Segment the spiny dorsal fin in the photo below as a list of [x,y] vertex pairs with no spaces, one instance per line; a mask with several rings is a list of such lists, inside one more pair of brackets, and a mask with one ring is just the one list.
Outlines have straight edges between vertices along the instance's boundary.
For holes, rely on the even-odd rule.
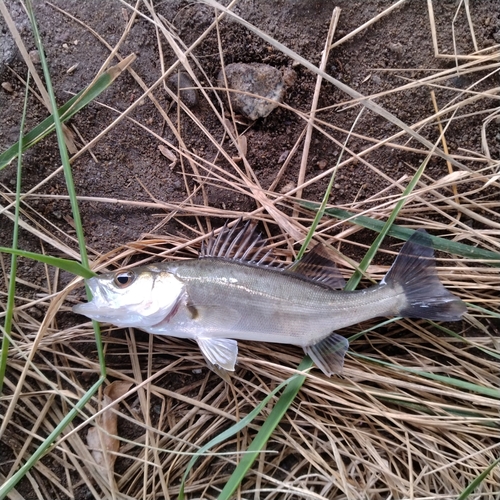
[[332,289],[342,289],[345,285],[345,281],[332,258],[331,254],[327,247],[321,244],[318,244],[300,260],[295,262],[285,269],[285,272],[297,275],[322,284]]
[[217,236],[213,232],[207,241],[202,243],[199,258],[215,257],[229,259],[259,265],[268,265],[279,266],[272,249],[266,249],[267,244],[265,239],[255,229],[255,225],[248,221],[244,224],[240,219],[232,228],[228,228],[227,221]]

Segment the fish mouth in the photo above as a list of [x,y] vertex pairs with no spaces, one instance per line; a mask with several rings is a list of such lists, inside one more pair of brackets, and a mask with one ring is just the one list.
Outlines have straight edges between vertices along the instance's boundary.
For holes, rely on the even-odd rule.
[[73,312],[84,315],[90,318],[95,319],[112,311],[112,308],[106,305],[105,294],[105,289],[100,284],[98,278],[91,278],[84,281],[92,293],[92,301],[74,305],[72,309]]
[[87,303],[77,304],[72,307],[72,312],[83,315],[93,319],[96,319],[104,314],[111,312],[111,309],[105,310],[104,311],[102,307],[96,306],[92,301]]

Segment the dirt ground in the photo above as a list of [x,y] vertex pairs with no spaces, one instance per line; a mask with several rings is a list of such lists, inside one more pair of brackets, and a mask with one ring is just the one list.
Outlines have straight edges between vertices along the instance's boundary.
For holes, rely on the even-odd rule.
[[[432,70],[453,66],[453,62],[434,58],[427,8],[422,1],[411,1],[330,53],[326,71],[361,93],[369,95],[399,86],[408,78],[417,79]],[[92,148],[94,158],[87,154],[73,163],[77,193],[82,196],[97,196],[128,200],[182,201],[186,196],[181,169],[170,169],[168,161],[158,149],[158,142],[150,133],[124,119]],[[390,6],[392,2],[342,2],[297,0],[273,2],[240,2],[235,10],[238,14],[315,64],[319,64],[333,7],[338,5],[342,10],[335,38],[339,39]],[[58,101],[62,103],[90,83],[109,53],[88,29],[65,16],[47,2],[36,2],[36,11]],[[153,228],[158,221],[154,211],[117,205],[105,205],[82,201],[81,210],[89,247],[97,252],[105,252],[139,237]],[[279,109],[252,126],[248,134],[248,159],[264,188],[269,187],[277,172],[283,153],[291,150],[303,127],[303,121],[285,109]],[[264,62],[279,68],[291,67],[290,60],[236,23],[226,22],[220,26],[225,62]],[[125,24],[123,6],[118,2],[54,3],[96,31],[111,45],[117,43]],[[145,20],[138,18],[122,47],[122,56],[134,52],[139,56],[133,67],[148,85],[158,78],[161,69],[154,28]],[[179,30],[179,34],[187,45],[193,42],[211,22],[213,13],[208,7],[175,0],[160,4],[160,11]],[[24,87],[4,64],[0,79],[13,85],[15,92],[0,91],[0,149],[4,149],[17,140]],[[367,168],[358,163],[338,177],[331,201],[340,205],[361,197],[366,198],[387,187]],[[28,152],[24,162],[23,190],[27,191],[41,181],[60,164],[55,137],[50,137]],[[423,88],[416,92],[406,92],[383,97],[379,103],[406,123],[414,123],[426,117],[432,109],[429,91]],[[480,46],[490,46],[500,37],[499,13],[495,1],[481,1],[474,5],[473,16],[476,36]],[[86,142],[91,140],[118,115],[95,102],[71,121]],[[420,158],[412,154],[386,148],[371,156],[370,161],[394,179],[410,173]],[[447,134],[450,154],[460,149],[480,150],[480,135],[470,132],[481,125],[480,118],[455,121]],[[305,112],[309,110],[317,76],[300,67],[294,67],[298,78],[286,95],[285,103]],[[142,93],[130,75],[124,74],[98,101],[117,110],[123,110]],[[320,134],[314,134],[307,176],[311,177],[336,161],[339,152]],[[439,33],[439,48],[442,53],[453,53],[451,27],[456,5],[452,1],[436,3],[435,15]],[[216,37],[212,35],[196,49],[208,78],[215,82],[221,67]],[[162,118],[150,102],[146,101],[130,116],[175,144],[175,139],[164,126]],[[368,112],[361,120],[359,128],[365,136],[381,139],[394,132],[397,127]],[[248,200],[217,189],[208,189],[210,206],[248,211]],[[189,148],[208,158],[215,153],[203,136],[183,119],[182,136]],[[68,209],[68,202],[34,200],[34,206],[47,220],[59,225]],[[346,96],[325,82],[318,107],[327,108],[346,100]],[[348,130],[358,110],[340,113],[331,108],[319,115]],[[472,50],[471,39],[462,18],[456,22],[457,51],[466,53]],[[32,97],[26,128],[32,127],[46,116],[45,108]],[[222,134],[207,104],[202,102],[194,112],[207,124],[213,124],[213,135]],[[65,194],[63,176],[59,174],[43,188],[45,193]],[[327,180],[305,190],[304,198],[319,202],[324,192]],[[296,181],[301,156],[295,156],[281,185]],[[492,156],[498,153],[499,140],[492,126],[489,131]],[[27,71],[17,56],[8,64],[23,77]],[[21,8],[12,1],[10,10],[19,23],[24,15]],[[9,244],[9,226],[2,219],[2,244]],[[164,46],[164,60],[167,67],[175,61],[175,56]],[[169,99],[161,90],[155,93],[158,101],[168,109]],[[362,139],[353,139],[349,146],[356,151],[367,145]],[[0,174],[9,188],[13,165]],[[457,77],[454,86],[464,88],[471,83],[466,77]],[[442,166],[434,159],[428,174],[441,173]],[[21,247],[36,251],[34,243],[21,239]],[[436,140],[437,130],[428,129],[429,139]],[[176,107],[169,110],[170,117],[176,122]],[[21,32],[30,40],[26,21]],[[163,231],[175,231],[176,227],[165,227]],[[446,90],[437,99],[446,100]],[[67,73],[77,63],[76,70]]]
[[[153,201],[182,202],[186,197],[185,179],[179,164],[171,169],[169,160],[158,149],[159,141],[150,131],[177,146],[178,141],[152,103],[146,99],[128,115],[146,128],[124,118],[92,147],[92,157],[88,152],[72,163],[77,195],[147,202]],[[325,71],[364,95],[373,95],[455,65],[453,60],[435,57],[426,1],[409,0],[391,13],[331,51]],[[58,103],[63,103],[91,82],[110,52],[90,30],[94,30],[112,47],[119,41],[131,12],[119,1],[54,2],[35,1],[35,9]],[[334,41],[343,37],[394,3],[390,1],[279,0],[275,2],[240,0],[234,12],[318,66],[334,6],[342,9]],[[173,219],[159,229],[154,228],[169,213],[145,207],[82,201],[80,207],[91,259],[148,234],[174,234],[188,231]],[[236,22],[225,20],[219,24],[225,64],[259,62],[296,72],[296,82],[286,91],[285,105],[309,113],[317,76],[290,59]],[[264,189],[271,186],[284,160],[304,129],[304,121],[285,106],[249,125],[247,158]],[[378,148],[367,159],[388,176],[385,180],[361,162],[352,163],[337,176],[330,202],[338,206],[365,199],[382,191],[390,195],[390,180],[412,175],[424,157],[410,150]],[[143,93],[133,77],[125,72],[105,93],[71,120],[68,127],[75,131],[77,146],[92,140]],[[4,60],[0,62],[0,83],[9,82],[11,89],[0,88],[0,152],[17,140],[23,101],[23,84],[14,72],[24,79],[27,70],[18,52],[5,50]],[[164,41],[160,55],[154,26],[139,15],[119,50],[122,57],[134,52],[138,56],[132,67],[149,86],[161,76],[161,57],[168,68],[177,56]],[[181,0],[160,1],[155,9],[172,25],[188,47],[211,24],[214,14],[210,7]],[[474,50],[463,8],[454,23],[457,1],[433,2],[439,49],[441,54],[469,53]],[[407,124],[416,123],[433,113],[430,88],[422,87],[385,95],[376,101]],[[23,192],[30,190],[61,165],[56,139],[51,135],[26,153],[23,160]],[[217,150],[171,102],[161,86],[153,93],[180,131],[187,149],[213,162]],[[62,241],[76,250],[78,245],[67,237],[73,234],[68,201],[33,197],[28,211],[38,211],[37,221],[43,226],[54,224]],[[479,48],[500,43],[500,11],[497,0],[472,2],[470,9]],[[337,105],[350,99],[327,81],[323,85],[318,105],[319,118],[349,130],[360,108]],[[450,154],[481,150],[482,117],[478,115],[453,121],[446,134]],[[361,136],[351,139],[349,146],[352,151],[364,150],[372,140],[380,140],[396,132],[398,128],[372,112],[364,112],[356,127]],[[312,178],[337,161],[339,151],[325,135],[313,132],[306,179]],[[214,30],[194,51],[203,68],[196,73],[202,83],[216,82],[221,66],[218,41]],[[215,186],[207,186],[208,206],[241,212],[255,209],[252,198]],[[202,100],[191,110],[215,137],[222,138],[223,130],[206,101]],[[24,11],[16,1],[5,2],[30,51],[35,49]],[[31,94],[26,129],[30,129],[48,115],[44,106]],[[301,154],[295,154],[275,191],[279,191],[297,181]],[[22,259],[19,274],[43,285],[45,273],[43,267]],[[36,192],[53,195],[66,195],[64,178],[60,172]],[[491,157],[498,158],[500,151],[500,132],[497,124],[484,130]],[[303,199],[320,202],[328,182],[328,177],[304,189]],[[14,189],[15,166],[15,162],[0,172],[3,193]],[[40,240],[21,230],[19,248],[40,252]],[[442,84],[464,89],[479,78],[476,73],[470,80],[466,74],[450,78]],[[10,246],[12,223],[0,215],[0,245]],[[441,159],[433,158],[425,174],[438,179],[447,167]],[[17,488],[25,499],[38,498],[31,483],[26,479]],[[448,102],[452,94],[447,88],[435,88],[438,104]],[[435,125],[419,131],[433,143],[440,133]],[[359,243],[371,244],[372,233],[364,232],[357,236]],[[485,89],[500,84],[498,73],[483,84]],[[5,26],[0,24],[3,48],[9,44]],[[350,257],[359,258],[363,251],[353,247]],[[332,135],[342,142],[346,136],[332,129]],[[494,105],[481,101],[474,109]],[[78,498],[90,498],[90,493],[82,491]],[[197,186],[194,180],[187,180],[191,190]],[[195,195],[196,203],[204,203],[200,194]],[[416,141],[409,141],[408,146],[417,147]],[[59,9],[82,22],[77,22]]]

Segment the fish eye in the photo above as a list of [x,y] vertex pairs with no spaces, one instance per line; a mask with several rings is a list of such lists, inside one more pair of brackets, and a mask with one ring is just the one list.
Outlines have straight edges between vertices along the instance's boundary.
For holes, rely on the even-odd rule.
[[116,274],[113,281],[116,286],[120,288],[125,288],[132,284],[134,282],[135,278],[136,277],[134,272],[132,271],[127,271],[123,272],[120,272],[116,273]]

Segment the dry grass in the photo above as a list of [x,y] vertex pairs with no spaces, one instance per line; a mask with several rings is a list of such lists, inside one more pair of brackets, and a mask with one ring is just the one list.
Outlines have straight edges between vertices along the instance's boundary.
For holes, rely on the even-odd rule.
[[[439,259],[442,282],[471,305],[462,331],[454,327],[458,336],[441,333],[426,322],[403,320],[390,323],[381,334],[373,331],[353,342],[346,360],[344,376],[327,379],[313,369],[296,400],[241,487],[237,498],[306,499],[453,499],[499,456],[500,377],[498,363],[499,272],[485,263],[448,256]],[[498,117],[498,88],[483,88],[500,68],[498,46],[456,58],[457,67],[402,84],[380,95],[348,98],[337,106],[339,111],[386,96],[429,89],[445,88],[453,71],[477,79],[467,89],[455,89],[455,98],[418,123],[405,124],[406,129],[382,140],[364,135],[362,128],[352,134],[369,144],[362,150],[350,151],[348,144],[341,162],[306,181],[302,172],[287,193],[263,188],[244,153],[234,115],[230,121],[213,103],[213,88],[202,88],[193,69],[203,66],[192,54],[193,47],[186,47],[149,1],[143,0],[141,13],[129,8],[129,22],[118,45],[108,49],[117,55],[135,16],[140,15],[154,23],[159,39],[169,44],[207,102],[242,159],[238,162],[192,111],[179,102],[179,119],[197,128],[231,168],[222,168],[219,161],[209,161],[185,147],[179,123],[174,124],[153,93],[180,64],[167,68],[154,85],[148,87],[133,70],[129,70],[145,93],[77,154],[85,153],[120,121],[126,120],[142,99],[151,99],[178,141],[177,147],[149,130],[154,137],[176,155],[184,175],[187,197],[182,203],[148,202],[93,197],[92,202],[154,207],[165,216],[152,233],[103,256],[88,248],[96,271],[153,259],[192,257],[211,228],[210,217],[233,219],[242,216],[263,222],[274,236],[278,254],[290,261],[296,256],[294,244],[303,242],[314,216],[295,203],[297,193],[340,172],[352,162],[362,162],[386,187],[375,196],[340,207],[384,221],[400,199],[409,178],[392,178],[370,161],[370,154],[384,148],[414,152],[424,158],[429,152],[428,141],[407,141],[409,130],[418,140],[440,124],[445,135],[435,143],[448,162],[440,179],[424,175],[399,216],[398,223],[445,236],[450,239],[500,253],[499,163],[489,153],[486,130]],[[94,498],[174,498],[179,490],[179,482],[193,452],[250,411],[278,384],[294,373],[302,354],[296,347],[241,343],[239,362],[231,387],[208,370],[195,343],[151,336],[130,330],[121,335],[109,328],[103,331],[109,379],[129,381],[134,385],[120,402],[119,450],[115,476],[97,466],[85,441],[89,425],[95,425],[102,395],[96,395],[74,422],[67,427],[51,451],[25,475],[38,498],[80,498],[85,489]],[[14,473],[96,379],[99,369],[89,323],[60,327],[64,314],[76,300],[77,281],[60,290],[57,274],[47,268],[46,285],[20,282],[30,293],[16,298],[15,322],[1,411],[1,443],[17,457],[2,469]],[[271,409],[267,408],[247,429],[201,458],[189,478],[186,490],[188,498],[214,498]],[[73,237],[47,222],[30,203],[35,199],[64,198],[44,194],[42,182],[24,196],[23,228],[39,239],[46,251],[79,258],[68,243]],[[477,113],[483,116],[482,149],[448,156],[445,140],[448,125]],[[288,108],[304,120],[304,133],[291,154],[304,154],[302,163],[307,165],[310,134],[312,128],[330,139],[333,147],[341,146],[348,132],[325,120],[313,104],[309,114]],[[212,185],[254,198],[255,210],[241,213],[195,203],[194,196]],[[324,217],[316,237],[348,254],[339,262],[347,276],[352,272],[346,243],[353,243],[359,227]],[[493,499],[499,496],[500,472],[496,467],[478,487],[472,498]],[[186,235],[161,235],[162,226],[173,218],[184,224],[184,216],[196,217],[197,229],[186,228]],[[2,217],[12,218],[13,192],[2,186]],[[462,386],[422,376],[416,370],[465,382]],[[379,281],[388,267],[373,265],[368,270],[368,276]],[[437,33],[431,9],[430,22],[438,58]],[[219,28],[215,21],[207,30],[207,36]],[[288,167],[288,159],[278,174],[278,180]],[[8,264],[0,258],[5,277]],[[6,301],[2,287],[0,302]]]

